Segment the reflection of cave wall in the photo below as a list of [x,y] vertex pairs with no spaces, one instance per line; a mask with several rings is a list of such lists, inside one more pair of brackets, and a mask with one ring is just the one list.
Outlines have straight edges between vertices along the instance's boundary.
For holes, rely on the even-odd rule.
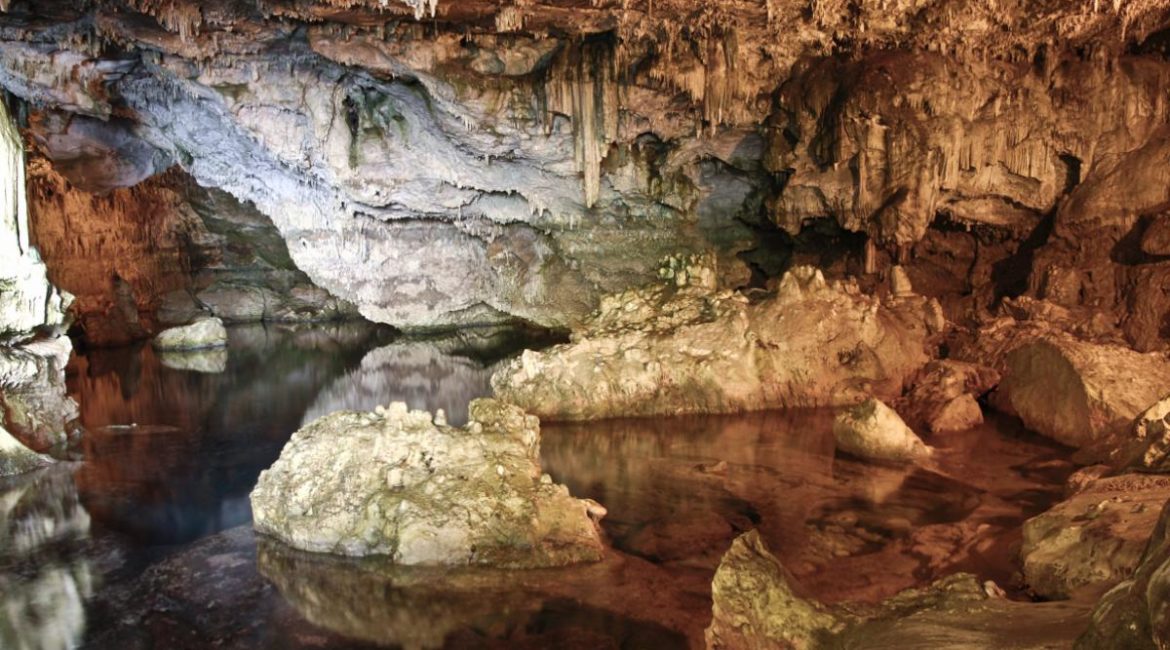
[[[88,187],[98,181],[78,171],[80,165],[52,163],[42,157],[33,157],[29,165],[30,210],[34,238],[45,259],[52,281],[77,296],[73,309],[79,331],[90,345],[118,345],[149,336],[164,326],[187,322],[201,313],[210,313],[229,321],[317,321],[357,316],[353,309],[312,284],[292,263],[283,240],[264,216],[222,192],[200,188],[177,167],[128,187],[97,186],[102,192],[90,193],[56,170],[58,166],[80,175],[78,183]],[[104,156],[98,161],[114,164],[115,156]]]

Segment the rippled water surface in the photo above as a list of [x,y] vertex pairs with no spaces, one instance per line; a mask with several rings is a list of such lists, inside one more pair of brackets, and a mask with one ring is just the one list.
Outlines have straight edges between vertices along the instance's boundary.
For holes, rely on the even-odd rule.
[[148,348],[89,352],[74,359],[68,379],[87,433],[74,453],[75,461],[0,484],[0,648],[234,648],[467,647],[650,648],[699,647],[710,615],[709,582],[720,557],[736,534],[755,527],[811,594],[827,601],[874,600],[956,570],[971,571],[1010,587],[1019,523],[1054,500],[1071,467],[1060,450],[1019,431],[1006,421],[930,440],[940,450],[931,469],[877,466],[834,455],[828,414],[816,411],[545,426],[542,450],[545,469],[577,495],[592,497],[610,509],[603,527],[613,550],[597,565],[528,572],[401,570],[373,561],[340,560],[299,553],[251,534],[248,492],[294,430],[307,421],[338,409],[366,409],[398,399],[428,410],[443,408],[454,423],[466,421],[468,400],[486,394],[492,366],[516,341],[482,333],[428,341],[395,341],[364,327],[341,326],[306,329],[235,327],[227,355],[160,359]]

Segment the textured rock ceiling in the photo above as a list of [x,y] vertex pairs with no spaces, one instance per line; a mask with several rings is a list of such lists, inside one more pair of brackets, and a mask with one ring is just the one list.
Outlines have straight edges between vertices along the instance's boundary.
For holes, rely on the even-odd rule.
[[371,319],[418,328],[519,318],[550,326],[572,325],[595,304],[597,294],[645,281],[665,254],[709,248],[720,253],[729,282],[745,276],[739,256],[761,248],[760,235],[779,226],[795,236],[810,219],[828,218],[893,250],[917,243],[937,215],[1025,234],[1060,204],[1086,206],[1064,221],[1135,219],[1169,199],[1163,183],[1121,203],[1106,179],[1132,167],[1156,185],[1161,177],[1130,153],[1161,157],[1168,85],[1164,49],[1170,2],[933,0],[517,2],[235,0],[217,2],[12,0],[0,16],[0,84],[32,106],[31,135],[62,172],[88,170],[73,180],[92,190],[130,185],[174,162],[203,184],[222,188],[273,218],[297,264],[319,285],[356,304]]

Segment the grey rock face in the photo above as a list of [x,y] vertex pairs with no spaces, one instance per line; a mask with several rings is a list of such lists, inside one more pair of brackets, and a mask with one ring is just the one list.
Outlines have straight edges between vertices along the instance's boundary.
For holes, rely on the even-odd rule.
[[343,555],[380,555],[405,565],[488,565],[519,568],[561,565],[601,559],[602,548],[597,525],[591,517],[603,515],[605,510],[594,503],[575,499],[539,471],[539,421],[517,408],[491,400],[472,401],[470,424],[459,430],[426,412],[410,410],[401,402],[378,408],[376,413],[339,412],[320,419],[296,432],[275,464],[263,473],[251,497],[256,530],[302,550]]

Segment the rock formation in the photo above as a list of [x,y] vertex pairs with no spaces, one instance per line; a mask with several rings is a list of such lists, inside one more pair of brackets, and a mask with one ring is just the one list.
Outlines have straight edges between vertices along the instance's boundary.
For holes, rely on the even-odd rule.
[[[64,369],[72,345],[62,334],[71,297],[50,284],[37,250],[31,246],[25,186],[24,145],[6,105],[0,102],[0,259],[4,261],[0,269],[0,431],[4,431],[6,455],[22,453],[13,449],[19,440],[41,452],[66,439],[70,422],[76,417],[76,406],[65,394]],[[29,467],[29,463],[9,459],[7,471]],[[15,435],[18,440],[7,440],[9,434]]]
[[792,577],[751,531],[737,539],[725,556],[713,580],[713,617],[706,634],[707,648],[750,648],[757,649],[884,647],[932,648],[989,647],[1007,646],[1025,648],[1069,647],[1090,614],[1085,604],[1025,603],[1004,600],[994,583],[982,584],[970,574],[955,574],[923,588],[907,590],[878,604],[856,603],[830,608],[798,595]]
[[462,429],[452,428],[425,411],[409,411],[401,401],[372,413],[340,412],[320,419],[296,432],[275,464],[263,473],[251,497],[256,530],[302,550],[343,555],[380,555],[404,565],[485,565],[519,568],[559,565],[598,560],[603,550],[595,518],[605,513],[597,504],[575,499],[539,471],[539,421],[517,408],[491,400],[475,400],[470,407],[471,422]]
[[1161,508],[1170,498],[1170,477],[1135,474],[1126,474],[1094,480],[1067,500],[1027,522],[1024,527],[1021,555],[1025,580],[1032,591],[1045,598],[1067,598],[1084,588],[1099,590],[1129,578],[1138,565],[1147,541],[1157,522]]
[[1126,580],[1103,596],[1094,611],[1090,627],[1077,641],[1076,650],[1087,650],[1109,648],[1170,648],[1170,501],[1164,508],[1132,579]]
[[775,294],[753,301],[741,294],[712,288],[713,272],[698,262],[689,280],[677,273],[669,284],[652,285],[603,298],[601,307],[573,335],[573,341],[538,353],[529,351],[502,368],[492,379],[497,395],[545,418],[573,419],[694,413],[724,413],[773,408],[850,405],[861,401],[871,394],[885,400],[899,396],[907,380],[928,361],[928,336],[942,328],[941,317],[923,297],[882,300],[862,294],[854,284],[827,282],[819,270],[804,266],[786,273]]
[[932,450],[918,437],[892,409],[880,401],[871,398],[858,405],[842,410],[835,419],[833,429],[838,449],[862,458],[900,462],[911,461],[928,457]]
[[227,332],[221,320],[217,318],[204,318],[187,325],[167,329],[158,334],[151,343],[159,351],[175,351],[196,350],[225,347],[228,342]]
[[1065,335],[1054,335],[1020,345],[1006,357],[1007,370],[1000,390],[1013,411],[1032,429],[1070,446],[1080,447],[1105,445],[1116,447],[1126,442],[1136,417],[1170,392],[1170,362],[1161,354],[1143,354],[1118,346],[1096,345],[1077,340]]

